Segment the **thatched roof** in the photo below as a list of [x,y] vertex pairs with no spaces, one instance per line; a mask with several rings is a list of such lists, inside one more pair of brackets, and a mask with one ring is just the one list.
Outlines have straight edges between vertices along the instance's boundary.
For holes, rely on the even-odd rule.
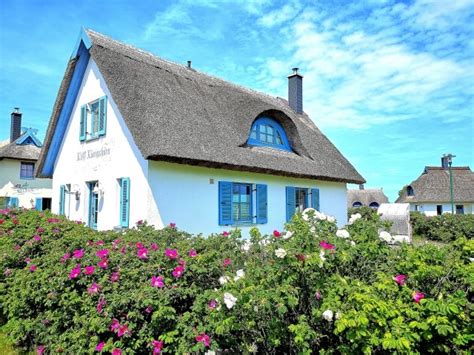
[[0,148],[0,160],[5,159],[26,160],[30,161],[34,161],[38,160],[39,156],[40,156],[41,148],[33,144],[24,144],[20,145],[15,142],[23,137],[21,135],[17,140],[1,147]]
[[[402,193],[396,202],[417,203],[431,202],[450,203],[450,183],[449,170],[441,167],[430,167],[429,165],[419,177],[404,188]],[[461,202],[474,203],[474,174],[469,167],[452,167],[453,181],[453,188],[454,202]],[[407,196],[407,186],[410,186],[413,190],[413,196]]]
[[[116,41],[96,32],[86,30],[92,45],[89,51],[92,59],[97,65],[117,106],[141,153],[145,159],[167,161],[195,165],[309,178],[356,183],[361,183],[365,180],[320,131],[306,114],[296,114],[284,99],[269,96],[198,72],[193,69],[161,59],[151,54]],[[253,121],[263,114],[272,117],[283,126],[288,136],[293,152],[289,153],[274,149],[250,147],[246,144]],[[75,65],[71,61],[61,86],[45,140],[45,152],[49,147],[65,93]],[[45,158],[40,157],[40,166]]]
[[351,189],[347,191],[347,204],[348,208],[351,208],[355,202],[360,202],[364,206],[369,206],[372,202],[376,202],[380,205],[388,202],[388,198],[384,193],[382,189]]

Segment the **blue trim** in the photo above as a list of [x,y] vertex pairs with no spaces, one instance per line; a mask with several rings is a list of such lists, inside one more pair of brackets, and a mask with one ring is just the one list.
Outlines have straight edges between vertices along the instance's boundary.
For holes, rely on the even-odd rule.
[[295,212],[296,208],[296,191],[295,187],[290,186],[286,186],[286,221],[289,222],[293,216]]
[[99,99],[99,118],[98,116],[99,122],[98,127],[99,127],[98,131],[98,135],[101,136],[105,136],[106,132],[107,118],[107,96],[104,96]]
[[232,182],[219,181],[218,188],[218,201],[219,211],[218,215],[219,219],[219,225],[233,225],[232,216]]
[[82,27],[74,48],[73,52],[71,56],[71,60],[72,59],[79,55],[81,44],[83,44],[88,51],[92,46],[92,42],[86,32],[84,27]]
[[94,187],[97,182],[98,181],[93,181],[95,182],[90,182],[88,183],[89,191],[89,197],[88,218],[88,223],[89,227],[95,230],[97,230],[97,222],[96,213],[98,218],[98,213],[95,203],[97,199],[97,207],[98,209],[98,197],[99,199],[98,193],[94,193],[93,191]]
[[[267,146],[273,148],[292,152],[292,150],[288,140],[285,132],[283,128],[279,123],[272,119],[267,117],[261,117],[255,120],[251,128],[247,144],[254,146]],[[280,136],[283,144],[274,144],[263,141],[260,137],[260,125],[271,126]],[[256,138],[252,138],[251,135],[254,130],[256,131]]]
[[60,215],[64,215],[65,213],[65,185],[60,185],[59,205],[59,213]]
[[130,200],[130,178],[120,178],[120,208],[119,212],[120,214],[119,218],[121,227],[125,228],[129,228],[129,222]]
[[50,177],[53,175],[56,159],[72,113],[78,93],[82,83],[83,77],[89,61],[90,55],[88,51],[87,43],[81,42],[81,43],[77,52],[78,57],[79,57],[66,95],[50,145],[46,155],[46,157],[43,168],[40,175]]
[[268,200],[267,185],[263,184],[257,184],[256,187],[256,223],[259,224],[266,224],[268,221]]
[[315,188],[312,188],[311,191],[311,207],[317,210],[318,211],[320,211],[320,193],[319,189]]
[[17,208],[19,204],[19,202],[18,197],[10,197],[8,203],[8,207],[11,208]]
[[40,197],[41,198],[36,198],[35,201],[35,208],[37,211],[41,211],[42,209],[42,198]]
[[42,143],[41,142],[34,134],[30,129],[26,129],[22,136],[21,136],[15,141],[17,145],[24,145],[29,144],[28,139],[29,137],[33,143],[35,145],[38,147],[42,147]]

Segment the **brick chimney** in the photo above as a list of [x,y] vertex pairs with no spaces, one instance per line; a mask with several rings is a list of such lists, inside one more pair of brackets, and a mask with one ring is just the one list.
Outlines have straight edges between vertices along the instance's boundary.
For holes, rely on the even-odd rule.
[[11,125],[10,138],[10,142],[13,142],[21,136],[21,129],[22,113],[21,113],[19,108],[15,107],[13,112],[11,114]]
[[290,106],[295,112],[300,114],[303,113],[303,76],[298,73],[298,68],[293,68],[293,73],[288,76],[288,101]]

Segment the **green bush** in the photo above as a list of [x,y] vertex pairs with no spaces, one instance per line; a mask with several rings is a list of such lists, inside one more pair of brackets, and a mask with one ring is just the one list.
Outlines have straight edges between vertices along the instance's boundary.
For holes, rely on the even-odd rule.
[[446,242],[454,241],[459,238],[464,237],[471,239],[474,237],[474,215],[470,214],[463,215],[455,214],[446,214],[429,217],[419,212],[411,212],[410,217],[413,230],[413,234],[432,240]]
[[[394,248],[379,239],[380,222],[361,218],[345,228],[351,236],[337,231],[335,223],[313,210],[295,216],[282,232],[264,237],[254,228],[248,241],[241,238],[238,231],[204,237],[189,235],[171,226],[158,231],[144,223],[120,232],[95,232],[81,224],[36,211],[13,210],[0,213],[0,312],[3,325],[1,329],[21,350],[35,349],[49,353],[93,353],[100,343],[103,352],[142,353],[185,353],[218,350],[234,353],[341,353],[346,354],[380,352],[468,352],[474,339],[471,319],[472,305],[469,293],[472,287],[474,242],[463,237],[446,247],[427,245],[417,248],[407,245]],[[94,273],[86,275],[86,266],[95,266]]]

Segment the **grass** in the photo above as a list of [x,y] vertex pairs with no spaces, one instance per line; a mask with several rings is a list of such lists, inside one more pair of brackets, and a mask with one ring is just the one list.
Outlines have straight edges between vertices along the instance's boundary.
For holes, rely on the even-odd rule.
[[413,235],[412,238],[412,242],[414,246],[421,246],[425,244],[432,244],[440,247],[446,245],[446,243],[442,243],[444,242],[430,240],[422,236],[418,235]]

